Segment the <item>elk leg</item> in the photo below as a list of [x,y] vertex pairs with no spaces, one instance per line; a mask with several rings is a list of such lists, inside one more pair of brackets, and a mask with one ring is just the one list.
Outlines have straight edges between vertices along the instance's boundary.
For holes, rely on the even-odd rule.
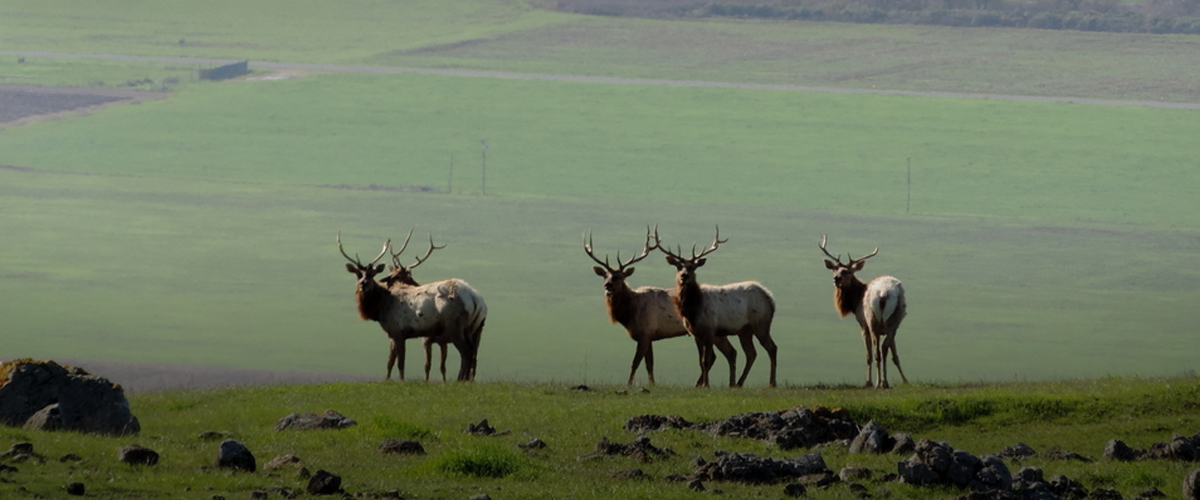
[[[446,375],[447,345],[443,343],[439,343],[440,353],[440,371],[443,382],[447,382]],[[473,364],[472,366],[471,378],[473,379]]]
[[433,343],[431,337],[424,337],[422,340],[422,345],[424,350],[425,358],[424,370],[425,376],[425,381],[428,382],[431,369],[432,349]]
[[[633,385],[637,371],[646,355],[647,348],[649,347],[649,341],[639,341],[635,353],[632,363],[627,385]],[[647,360],[647,370],[649,381],[652,386],[654,383],[653,370],[652,363]]]
[[757,352],[753,342],[753,335],[747,331],[743,330],[738,336],[741,345],[746,358],[746,362],[741,376],[735,387],[742,387],[757,357]]
[[456,337],[453,343],[460,356],[460,369],[456,380],[460,382],[469,380],[469,376],[472,357],[473,343],[463,338],[461,332]]
[[777,386],[776,379],[777,357],[777,344],[770,338],[769,325],[764,328],[759,329],[755,333],[760,345],[766,350],[770,361],[770,369],[769,386],[773,388]]
[[737,352],[729,341],[727,337],[718,337],[714,342],[714,347],[722,353],[728,362],[729,368],[729,381],[730,387],[734,387],[736,383],[736,374]]
[[862,335],[865,345],[866,351],[867,375],[866,383],[864,387],[872,387],[873,383],[873,366],[874,362],[873,358],[874,348],[871,337],[866,328],[863,328]]
[[879,381],[876,388],[889,388],[886,370],[886,347],[885,345],[886,339],[877,337],[875,342],[876,344],[876,359]]
[[888,350],[890,350],[892,356],[892,360],[896,367],[904,383],[907,384],[908,382],[902,370],[896,349],[895,340],[895,332],[894,332],[888,336],[885,346],[885,356]]
[[700,370],[700,375],[696,383],[696,387],[708,387],[708,373],[706,365],[706,357],[709,353],[709,349],[706,349],[705,342],[698,336],[694,337],[697,346]]
[[391,380],[392,371],[397,358],[396,341],[394,338],[390,338],[389,352],[388,356],[387,367],[387,374],[385,380]]
[[405,340],[403,337],[399,340],[393,339],[393,355],[397,365],[399,377],[401,381],[405,381],[405,371],[404,373],[405,366],[406,344]]

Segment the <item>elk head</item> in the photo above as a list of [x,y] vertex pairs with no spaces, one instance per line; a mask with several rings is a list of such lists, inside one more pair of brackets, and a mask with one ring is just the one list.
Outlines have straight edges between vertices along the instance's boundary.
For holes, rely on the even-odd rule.
[[399,257],[407,247],[413,233],[411,228],[406,238],[399,251],[391,252],[391,256],[393,265],[389,267],[389,274],[379,281],[389,288],[397,283],[412,286],[419,286],[412,276],[412,270],[424,262],[431,254],[435,250],[445,248],[445,245],[439,247],[434,245],[431,234],[429,237],[429,248],[423,257],[416,257],[416,262],[406,267],[400,261]]
[[337,239],[339,250],[346,259],[351,261],[345,265],[347,270],[358,278],[356,287],[356,291],[361,294],[379,286],[374,280],[374,276],[383,271],[385,264],[377,264],[380,259],[386,254],[390,246],[390,238],[386,241],[379,255],[370,262],[364,265],[357,256],[352,258],[346,253],[340,240],[340,231],[337,235]]
[[[600,261],[594,254],[591,231],[587,234],[584,243],[584,248],[587,255],[600,265],[593,267],[594,272],[604,279],[604,288],[606,297],[612,297],[620,288],[629,289],[624,280],[635,272],[635,268],[629,266],[646,258],[651,250],[657,247],[657,225],[655,225],[652,234],[649,225],[647,229],[647,235],[643,251],[638,255],[623,263],[617,252],[618,268],[612,268],[607,255],[604,261]],[[652,238],[656,244],[651,244]]]
[[866,260],[876,255],[879,250],[877,246],[871,254],[856,260],[847,255],[849,263],[841,263],[840,257],[835,257],[826,250],[826,246],[827,240],[826,235],[822,235],[820,248],[831,260],[827,259],[824,261],[827,268],[833,272],[833,280],[836,288],[845,288],[856,282],[862,283],[855,278],[854,273],[862,269]]
[[719,245],[728,241],[719,239],[719,226],[716,227],[716,234],[710,247],[696,254],[696,244],[693,244],[691,258],[683,258],[681,249],[678,245],[675,253],[657,243],[657,233],[655,233],[656,245],[666,256],[666,261],[677,269],[677,283],[680,287],[695,284],[696,280],[695,271],[706,263],[705,256],[717,250]]

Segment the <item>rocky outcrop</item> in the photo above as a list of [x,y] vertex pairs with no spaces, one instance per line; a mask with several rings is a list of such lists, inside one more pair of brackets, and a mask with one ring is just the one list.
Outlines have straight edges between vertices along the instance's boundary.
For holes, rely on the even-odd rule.
[[274,430],[278,431],[291,430],[343,429],[358,424],[354,420],[347,417],[334,410],[326,410],[323,414],[309,413],[291,413],[280,419],[274,426]]
[[991,490],[1008,491],[1012,490],[1013,478],[1003,460],[993,455],[978,458],[965,451],[952,449],[948,444],[934,442],[923,438],[916,446],[914,455],[908,459],[898,463],[898,474],[901,482],[918,486],[955,486],[961,488],[969,488],[975,491],[987,491]]
[[139,421],[130,411],[130,406],[122,388],[103,377],[93,375],[80,368],[64,367],[52,361],[35,361],[28,358],[0,363],[0,423],[11,426],[22,426],[36,430],[67,430],[116,436],[135,434],[141,431]]
[[690,429],[709,433],[715,436],[739,437],[764,441],[775,445],[784,450],[812,447],[821,444],[852,439],[860,433],[858,427],[850,418],[847,411],[840,409],[832,409],[818,406],[812,409],[799,407],[777,412],[757,412],[735,415],[725,419],[712,422],[690,422],[678,416],[643,415],[630,418],[623,427],[630,432],[642,432],[672,429]]
[[589,460],[610,455],[620,455],[630,457],[639,462],[649,462],[655,459],[675,456],[675,452],[668,448],[659,448],[651,444],[651,440],[645,436],[640,436],[632,442],[623,444],[610,442],[606,437],[597,443],[594,453],[579,457],[580,461]]
[[687,478],[690,481],[726,481],[753,484],[774,484],[816,474],[830,473],[820,454],[813,453],[785,460],[766,457],[759,457],[751,453],[728,453],[719,456],[711,462],[700,463]]

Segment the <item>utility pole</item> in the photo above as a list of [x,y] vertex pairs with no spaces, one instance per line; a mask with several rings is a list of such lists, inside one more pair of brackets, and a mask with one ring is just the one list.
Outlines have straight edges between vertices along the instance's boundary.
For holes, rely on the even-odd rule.
[[486,197],[486,154],[488,147],[488,138],[481,139],[481,158],[482,166],[481,170],[482,174],[482,194]]
[[911,206],[911,157],[908,157],[907,160],[908,167],[907,168],[907,191],[906,210],[906,214],[909,214]]

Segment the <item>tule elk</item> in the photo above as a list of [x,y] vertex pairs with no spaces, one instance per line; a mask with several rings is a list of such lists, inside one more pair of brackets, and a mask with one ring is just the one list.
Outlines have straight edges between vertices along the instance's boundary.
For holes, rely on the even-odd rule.
[[714,358],[711,351],[718,338],[737,334],[746,357],[746,366],[736,385],[742,387],[757,355],[753,342],[755,337],[770,356],[769,386],[776,387],[777,347],[770,335],[770,329],[776,307],[772,294],[758,282],[749,281],[717,286],[697,283],[695,270],[705,264],[705,256],[715,251],[724,240],[719,239],[719,226],[713,244],[698,254],[694,245],[691,258],[682,258],[680,249],[673,253],[659,244],[657,233],[655,235],[656,245],[666,256],[667,262],[676,268],[676,291],[674,299],[677,310],[690,334],[694,337],[700,351],[701,375],[697,387],[708,387],[708,373]]
[[390,380],[393,364],[399,363],[400,380],[404,380],[405,340],[418,337],[447,337],[458,351],[462,360],[457,380],[462,381],[472,380],[476,354],[474,339],[481,331],[487,308],[475,293],[461,293],[460,290],[471,290],[463,280],[454,279],[423,285],[391,289],[374,279],[386,267],[378,262],[390,249],[391,239],[387,240],[378,256],[365,266],[356,258],[350,257],[343,248],[339,233],[337,239],[339,250],[349,262],[346,267],[349,272],[356,275],[356,300],[361,319],[378,322],[391,341],[386,379]]
[[[645,360],[647,376],[651,385],[655,385],[653,342],[664,339],[679,337],[688,333],[674,305],[673,299],[666,289],[647,286],[631,289],[625,280],[634,273],[635,268],[629,266],[646,258],[653,248],[650,232],[647,227],[647,240],[641,254],[623,263],[618,252],[618,269],[611,268],[607,255],[603,262],[595,256],[590,231],[584,242],[584,251],[599,265],[593,267],[595,273],[604,279],[605,301],[610,319],[615,323],[620,323],[626,330],[630,338],[638,343],[627,384],[632,385],[641,362]],[[730,385],[735,386],[737,352],[725,336],[714,340],[715,347],[720,350],[727,360],[730,368]]]
[[872,387],[872,365],[877,365],[878,375],[874,385],[878,388],[887,388],[886,357],[890,350],[893,361],[904,382],[908,382],[901,367],[895,345],[897,330],[906,315],[906,303],[903,286],[899,280],[891,276],[880,276],[868,283],[863,282],[854,275],[862,269],[866,260],[878,254],[878,247],[871,254],[856,260],[849,257],[849,263],[843,263],[826,250],[827,237],[823,234],[819,248],[832,260],[824,260],[826,268],[833,272],[833,279],[835,287],[834,304],[841,317],[854,314],[860,326],[867,353],[867,376],[866,387]]

